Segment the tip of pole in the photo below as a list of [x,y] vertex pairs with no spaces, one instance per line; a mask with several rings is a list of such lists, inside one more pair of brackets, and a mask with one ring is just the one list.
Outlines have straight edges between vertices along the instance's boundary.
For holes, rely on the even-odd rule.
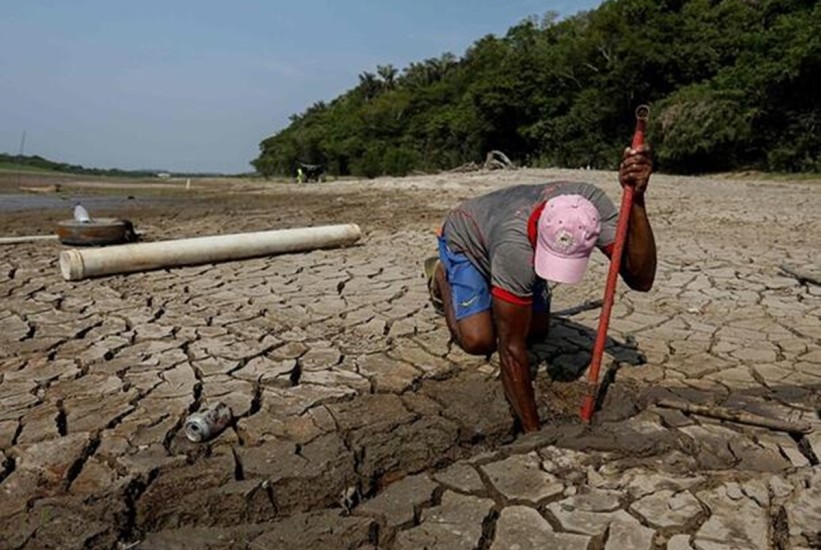
[[590,395],[585,395],[584,397],[582,406],[580,412],[580,417],[583,423],[588,424],[590,423],[593,415],[593,410],[595,402],[594,396]]

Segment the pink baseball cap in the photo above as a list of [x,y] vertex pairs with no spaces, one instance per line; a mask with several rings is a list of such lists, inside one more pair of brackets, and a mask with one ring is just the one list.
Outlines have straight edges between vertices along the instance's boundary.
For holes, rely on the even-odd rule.
[[601,228],[598,211],[590,201],[579,195],[560,195],[547,201],[538,221],[537,230],[537,242],[534,261],[535,270],[538,276],[546,280],[563,283],[574,284],[581,281],[592,251],[596,244]]

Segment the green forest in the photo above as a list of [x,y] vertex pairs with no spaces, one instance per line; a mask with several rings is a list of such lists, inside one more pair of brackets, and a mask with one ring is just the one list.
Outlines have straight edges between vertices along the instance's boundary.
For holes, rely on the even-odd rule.
[[367,177],[447,170],[472,161],[481,163],[489,150],[500,150],[521,166],[615,168],[633,132],[635,107],[646,102],[652,109],[648,132],[658,171],[687,174],[740,170],[784,172],[821,172],[820,149],[821,2],[814,0],[606,0],[598,8],[560,20],[555,12],[529,18],[509,29],[503,37],[490,35],[477,39],[460,58],[450,53],[413,63],[400,70],[386,63],[359,75],[356,86],[329,102],[318,102],[290,118],[290,125],[260,143],[260,155],[251,163],[261,176],[292,175],[299,163],[322,164],[331,174]]

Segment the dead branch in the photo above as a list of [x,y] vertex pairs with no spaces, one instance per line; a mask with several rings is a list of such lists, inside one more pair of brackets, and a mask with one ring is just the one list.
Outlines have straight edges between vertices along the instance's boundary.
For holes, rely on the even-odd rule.
[[578,305],[554,312],[551,315],[555,317],[566,317],[576,315],[576,314],[590,310],[597,309],[601,307],[604,302],[600,299],[596,299],[592,300],[588,300]]
[[515,166],[512,162],[503,152],[497,150],[493,150],[488,152],[484,163],[483,168],[487,170],[506,169],[508,170],[517,168]]
[[470,162],[454,168],[447,171],[453,173],[457,173],[478,171],[481,168],[474,162]]
[[780,431],[791,433],[809,433],[814,430],[811,425],[805,422],[794,423],[753,414],[745,411],[730,409],[714,406],[701,405],[665,399],[661,399],[655,404],[660,407],[675,409],[685,412],[718,419]]

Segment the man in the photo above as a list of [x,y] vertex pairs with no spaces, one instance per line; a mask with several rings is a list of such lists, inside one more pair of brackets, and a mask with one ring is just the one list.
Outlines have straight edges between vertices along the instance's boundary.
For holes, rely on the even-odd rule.
[[[572,284],[581,280],[593,248],[597,247],[609,258],[613,251],[618,212],[611,200],[599,189],[591,184],[574,182],[557,182],[541,185],[520,185],[506,188],[466,201],[448,214],[439,237],[439,256],[426,262],[432,301],[444,314],[453,338],[467,353],[483,356],[499,350],[503,385],[506,396],[525,431],[538,430],[539,422],[528,362],[526,340],[546,337],[549,320],[549,291],[545,281]],[[652,287],[656,268],[656,246],[645,208],[645,194],[652,168],[648,147],[643,146],[638,149],[626,149],[619,170],[620,185],[634,187],[634,197],[621,266],[621,277],[632,290],[647,291]]]

